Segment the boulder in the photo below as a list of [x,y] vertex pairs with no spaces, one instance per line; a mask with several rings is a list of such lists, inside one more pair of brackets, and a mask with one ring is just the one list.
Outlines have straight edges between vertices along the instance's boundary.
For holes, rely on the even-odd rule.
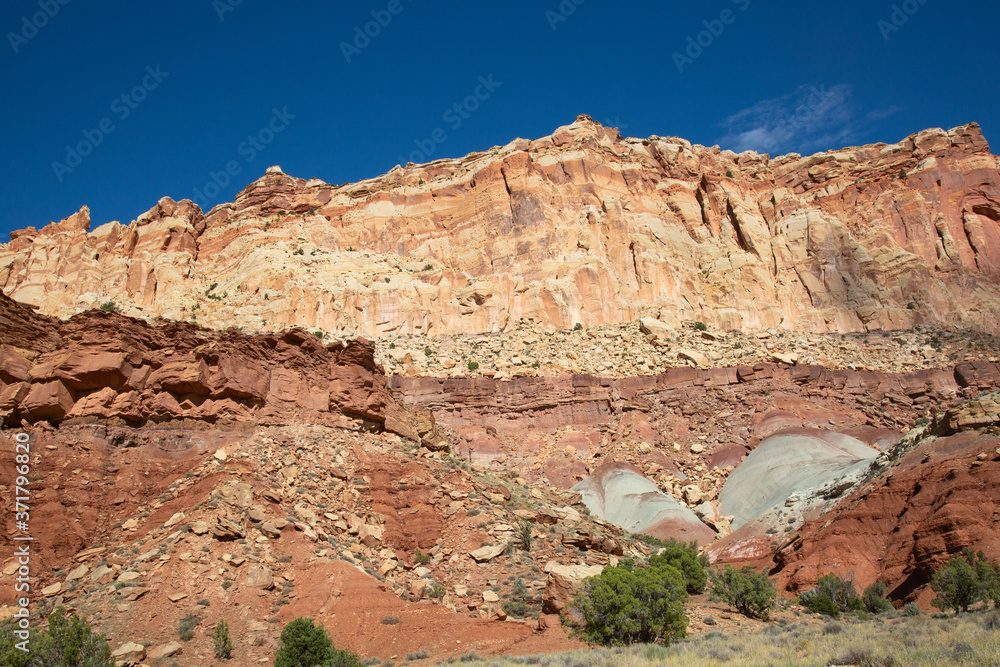
[[571,602],[582,581],[587,577],[600,575],[604,568],[600,565],[563,565],[555,561],[549,561],[544,569],[547,575],[546,585],[542,601],[542,613],[547,614],[558,614],[564,611]]
[[496,544],[498,545],[485,546],[470,552],[469,555],[477,562],[487,562],[500,555],[505,551],[506,545],[502,544]]
[[262,565],[253,565],[248,567],[246,574],[246,585],[251,588],[269,589],[273,587],[273,575],[269,567]]
[[115,661],[116,666],[136,665],[146,658],[146,650],[143,645],[133,642],[128,642],[115,649],[112,653],[112,657]]

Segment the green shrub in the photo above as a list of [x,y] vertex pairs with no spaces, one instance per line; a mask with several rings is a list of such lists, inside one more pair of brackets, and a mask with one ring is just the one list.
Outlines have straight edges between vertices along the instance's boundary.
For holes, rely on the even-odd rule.
[[357,655],[347,650],[336,649],[323,626],[314,625],[311,619],[300,617],[290,622],[283,630],[280,636],[279,647],[275,655],[274,667],[361,667],[362,663]]
[[931,587],[938,595],[931,604],[940,610],[953,609],[957,612],[968,611],[973,604],[980,601],[992,600],[995,606],[1000,606],[1000,567],[988,561],[982,551],[976,553],[964,548],[960,554],[956,554],[940,569],[932,576]]
[[100,304],[99,308],[103,311],[108,312],[121,313],[121,309],[114,300],[110,299]]
[[658,568],[636,568],[633,572],[619,567],[606,567],[599,576],[586,578],[575,596],[573,604],[582,614],[586,624],[572,632],[591,644],[614,645],[660,642],[667,643],[671,640],[685,636],[688,619],[684,612],[683,603],[687,597],[683,575],[672,567],[665,565]]
[[880,581],[876,581],[865,589],[861,597],[863,606],[869,613],[878,614],[893,610],[892,604],[886,597],[886,585]]
[[711,578],[711,597],[728,604],[747,617],[767,620],[771,609],[775,606],[776,589],[766,574],[754,571],[750,566],[738,569],[727,564],[722,570],[712,570],[709,574]]
[[12,635],[18,624],[14,619],[0,624],[0,665],[12,667],[113,667],[115,663],[111,655],[111,648],[103,636],[93,633],[85,618],[72,614],[67,617],[63,608],[59,607],[49,616],[47,628],[37,628],[32,631],[28,652],[20,650],[16,645],[21,639]]
[[517,524],[517,538],[522,550],[526,552],[530,551],[532,543],[532,532],[533,526],[532,522],[522,519],[518,519]]
[[663,566],[670,566],[680,571],[685,580],[686,587],[688,594],[699,594],[704,591],[708,577],[706,569],[708,562],[707,556],[698,553],[697,543],[693,541],[686,544],[674,538],[662,543],[663,549],[661,553],[652,556],[649,560],[650,567],[657,568]]
[[474,371],[478,369],[479,367],[479,363],[475,361],[470,360],[467,365],[469,371]]
[[704,322],[698,321],[694,325],[696,330],[701,331],[706,331],[708,327],[707,326]]
[[920,615],[921,611],[919,607],[916,603],[911,602],[904,605],[902,612],[904,616],[912,617]]
[[502,607],[503,611],[509,616],[517,618],[522,618],[528,615],[530,611],[530,608],[528,604],[522,600],[508,600],[503,602]]
[[579,331],[583,329],[582,323],[576,323],[573,328],[574,331]]
[[831,573],[820,578],[814,588],[801,594],[799,598],[799,603],[816,613],[838,617],[841,612],[858,611],[865,608],[852,581]]
[[213,647],[215,652],[215,656],[220,659],[230,659],[233,647],[229,635],[228,626],[225,621],[220,620],[215,628],[213,636]]
[[414,563],[417,565],[426,565],[430,563],[432,559],[431,555],[422,553],[421,551],[417,550],[414,557]]

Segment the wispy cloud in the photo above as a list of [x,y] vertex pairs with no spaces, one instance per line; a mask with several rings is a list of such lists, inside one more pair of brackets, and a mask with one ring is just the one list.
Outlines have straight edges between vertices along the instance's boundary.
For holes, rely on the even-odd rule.
[[737,151],[749,150],[777,154],[795,151],[805,153],[839,147],[852,143],[871,129],[872,124],[897,112],[897,107],[874,110],[866,114],[859,114],[853,101],[851,85],[839,84],[828,89],[823,85],[809,85],[800,87],[794,92],[775,99],[763,100],[726,118],[722,124],[727,133],[717,141],[720,146]]

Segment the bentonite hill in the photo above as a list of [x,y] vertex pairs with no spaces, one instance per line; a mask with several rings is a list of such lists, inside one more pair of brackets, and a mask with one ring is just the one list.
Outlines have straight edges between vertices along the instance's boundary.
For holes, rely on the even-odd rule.
[[[557,652],[583,646],[558,623],[581,580],[625,558],[644,559],[652,548],[636,534],[696,541],[714,563],[748,564],[768,573],[789,600],[829,572],[853,577],[860,588],[882,580],[894,605],[930,606],[930,576],[965,547],[1000,557],[1000,226],[1000,163],[975,124],[923,131],[904,140],[802,156],[723,152],[671,137],[631,138],[582,116],[552,134],[449,160],[401,166],[378,178],[338,186],[285,174],[277,167],[210,212],[165,197],[131,223],[92,224],[87,207],[59,222],[15,232],[0,248],[0,433],[4,482],[18,477],[15,441],[29,440],[33,585],[41,611],[61,605],[85,615],[128,663],[203,665],[212,662],[211,627],[226,619],[234,638],[236,665],[270,662],[283,624],[304,615],[324,624],[339,645],[366,657],[439,661],[453,656]],[[1,541],[0,618],[17,611],[16,515],[8,512]],[[689,633],[752,631],[762,623],[719,613],[699,597],[688,606]],[[178,641],[178,622],[198,618],[191,641]],[[5,484],[0,495],[7,507],[23,492]]]

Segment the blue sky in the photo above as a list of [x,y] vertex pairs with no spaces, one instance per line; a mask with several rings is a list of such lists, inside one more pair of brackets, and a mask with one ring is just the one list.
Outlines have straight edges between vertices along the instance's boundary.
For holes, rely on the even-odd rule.
[[823,3],[722,0],[694,3],[570,0],[286,2],[255,0],[180,0],[159,3],[68,0],[7,0],[0,9],[0,83],[5,94],[0,116],[0,240],[12,230],[60,219],[89,204],[95,226],[110,220],[131,221],[163,196],[201,198],[209,206],[228,200],[275,163],[292,175],[341,183],[382,174],[402,160],[430,161],[546,134],[584,112],[630,136],[681,136],[696,143],[767,152],[808,152],[878,141],[896,141],[920,129],[980,122],[987,138],[1000,143],[1000,52],[978,36],[993,35],[1000,26],[1000,6],[994,2],[924,0]]

